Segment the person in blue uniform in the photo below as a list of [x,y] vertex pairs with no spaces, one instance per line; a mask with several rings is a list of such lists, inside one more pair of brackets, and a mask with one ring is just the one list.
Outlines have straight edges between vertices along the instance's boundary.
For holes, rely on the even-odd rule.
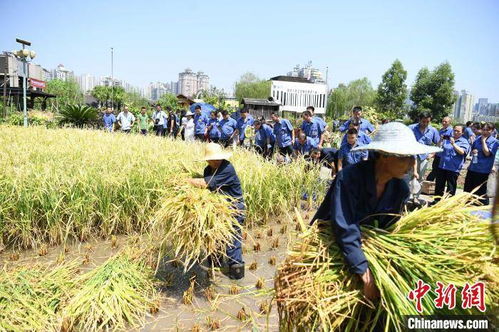
[[385,228],[398,220],[394,215],[399,215],[409,195],[409,188],[403,178],[413,164],[415,154],[439,152],[440,148],[427,146],[417,142],[411,130],[402,123],[392,122],[381,126],[370,144],[356,147],[355,150],[374,151],[374,159],[363,161],[345,168],[337,174],[316,214],[313,218],[312,222],[319,219],[330,222],[333,228],[335,238],[344,255],[345,261],[351,272],[358,275],[362,281],[364,294],[368,299],[374,299],[379,296],[379,291],[376,286],[361,244],[361,225],[373,225],[377,222],[377,227]]
[[465,179],[464,190],[466,192],[471,192],[478,187],[475,194],[481,196],[481,203],[485,205],[489,205],[489,200],[486,196],[488,179],[493,167],[495,154],[498,149],[499,143],[496,138],[492,137],[492,133],[496,127],[491,123],[485,123],[481,129],[481,135],[476,138],[471,147],[471,151],[472,161],[470,165]]
[[349,165],[352,165],[364,160],[368,159],[368,151],[352,151],[355,147],[363,145],[363,143],[359,142],[357,137],[358,131],[354,128],[352,128],[347,131],[347,142],[344,144],[342,144],[338,152],[338,171]]
[[267,158],[271,156],[273,152],[275,141],[275,136],[271,127],[265,123],[257,119],[253,124],[255,129],[255,144],[257,148],[258,152]]
[[[431,114],[428,112],[423,112],[419,118],[419,122],[411,125],[408,127],[412,130],[417,141],[422,144],[429,145],[427,146],[437,145],[440,140],[440,137],[438,132],[435,128],[431,126]],[[413,177],[422,182],[428,166],[428,161],[432,156],[432,154],[421,154],[417,156],[413,169]]]
[[440,157],[439,171],[438,171],[435,184],[435,198],[434,202],[438,202],[444,194],[445,188],[447,185],[447,190],[450,195],[455,195],[457,187],[457,180],[465,161],[465,159],[470,150],[470,145],[467,139],[463,135],[464,129],[465,129],[464,125],[455,125],[454,128],[453,135],[447,139],[441,139],[438,144],[443,150]]
[[301,155],[305,156],[310,154],[311,150],[318,147],[315,142],[316,141],[311,138],[304,134],[306,133],[301,132],[298,137],[295,141],[293,145],[293,153],[295,157]]
[[249,114],[248,110],[244,109],[240,111],[240,117],[237,121],[237,131],[239,136],[239,140],[238,145],[243,145],[245,138],[245,130],[247,126],[252,126],[254,122],[254,118]]
[[289,121],[290,120],[280,118],[279,114],[274,112],[270,115],[274,123],[274,132],[276,139],[276,144],[279,150],[279,153],[284,156],[290,156],[293,154],[293,150],[292,145],[295,140],[295,136],[294,132],[293,127]]
[[206,127],[209,121],[208,117],[201,112],[201,107],[200,105],[196,105],[195,110],[194,120],[195,130],[195,138],[199,140],[204,141],[206,140],[206,133],[207,135]]
[[344,133],[345,132],[349,129],[350,122],[352,121],[356,121],[360,123],[359,131],[361,131],[367,134],[373,133],[375,131],[375,127],[366,119],[362,119],[362,107],[360,106],[354,106],[352,110],[352,118],[344,123],[339,127],[340,132]]
[[[372,141],[371,137],[364,132],[360,130],[360,122],[359,122],[355,120],[351,121],[349,125],[349,129],[356,129],[358,133],[357,135],[358,137],[358,142],[361,144],[368,144]],[[342,145],[343,145],[347,143],[347,136],[346,132],[342,139],[341,144]]]
[[205,188],[222,195],[228,196],[235,200],[232,207],[240,212],[236,218],[236,225],[237,234],[233,241],[233,244],[228,246],[226,250],[228,270],[228,276],[232,279],[240,279],[244,277],[244,269],[245,265],[242,255],[241,230],[239,225],[243,225],[245,217],[244,215],[245,207],[241,185],[240,181],[233,166],[227,159],[231,156],[230,152],[223,151],[222,147],[218,144],[214,143],[208,143],[205,148],[204,160],[209,164],[204,170],[204,178],[200,179],[189,179],[189,182],[196,187]]
[[[444,117],[442,120],[442,126],[440,130],[439,131],[439,135],[440,139],[449,138],[454,135],[453,134],[453,129],[451,125],[451,118],[449,117]],[[437,173],[439,168],[438,168],[440,161],[440,153],[436,153],[434,157],[432,164],[432,169],[430,173],[428,174],[427,179],[429,181],[434,181],[436,178],[436,173]]]
[[222,146],[227,147],[231,144],[234,137],[237,133],[236,128],[237,130],[237,124],[236,120],[231,117],[226,109],[221,112],[223,118],[219,121],[218,126],[221,134],[220,138],[220,142]]
[[218,143],[221,135],[218,124],[219,120],[218,119],[218,112],[213,110],[210,114],[210,118],[207,124],[207,131],[210,142]]
[[315,115],[315,109],[313,106],[309,106],[305,109],[308,111],[312,114],[313,119],[318,122],[319,122],[322,127],[322,130],[323,132],[327,130],[328,128],[327,122],[321,117]]
[[313,118],[312,113],[307,110],[302,113],[302,117],[303,121],[301,127],[301,129],[305,135],[313,140],[316,147],[322,147],[324,129],[321,123]]

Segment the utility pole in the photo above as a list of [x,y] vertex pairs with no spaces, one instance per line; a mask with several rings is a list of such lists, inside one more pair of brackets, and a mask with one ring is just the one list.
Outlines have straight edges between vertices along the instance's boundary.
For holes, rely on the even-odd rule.
[[113,62],[113,47],[111,47],[111,107],[114,112],[114,83]]
[[9,63],[9,56],[7,52],[4,52],[5,58],[4,80],[3,91],[3,113],[2,115],[5,119],[7,115],[7,88]]

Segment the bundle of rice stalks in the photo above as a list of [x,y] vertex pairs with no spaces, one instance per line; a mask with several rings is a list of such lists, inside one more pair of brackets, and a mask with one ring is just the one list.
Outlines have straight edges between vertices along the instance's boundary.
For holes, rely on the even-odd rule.
[[0,274],[0,331],[57,331],[59,327],[57,316],[61,309],[61,303],[66,300],[66,296],[70,288],[74,285],[72,281],[77,272],[77,263],[73,263],[54,267],[49,267],[33,266],[29,268],[25,268],[12,271],[2,271]]
[[182,260],[187,271],[197,262],[204,261],[208,256],[219,257],[224,256],[227,245],[232,244],[237,232],[235,216],[240,212],[232,208],[228,197],[211,192],[206,189],[200,189],[189,186],[175,188],[174,194],[163,200],[154,218],[154,225],[155,229],[163,240],[163,246],[172,249],[175,257]]
[[64,318],[61,331],[81,331],[122,330],[126,328],[134,328],[142,326],[145,322],[145,318],[148,312],[157,310],[158,296],[151,277],[152,273],[144,264],[137,263],[124,252],[112,257],[102,265],[83,275],[75,284],[79,285],[70,294],[70,299],[63,313]]
[[[314,330],[318,328],[322,330],[361,331],[376,327],[399,331],[403,330],[404,315],[418,315],[415,305],[407,297],[410,291],[416,288],[417,281],[421,280],[435,289],[437,280],[446,286],[452,283],[460,290],[467,283],[472,284],[480,280],[486,284],[486,304],[493,313],[499,302],[499,269],[492,263],[495,247],[488,229],[488,223],[470,214],[470,207],[475,199],[469,194],[461,194],[444,200],[432,207],[420,209],[404,215],[398,222],[385,230],[363,227],[363,250],[369,262],[369,266],[381,295],[380,302],[372,303],[363,297],[361,280],[349,272],[339,248],[336,244],[330,225],[314,225],[303,232],[292,248],[286,261],[279,269],[275,284],[277,294],[278,308],[282,330]],[[445,306],[439,310],[435,308],[434,301],[436,294],[430,290],[422,301],[424,315],[446,314],[461,315],[479,313],[477,309],[461,309],[459,290],[456,295],[456,307],[451,310]]]

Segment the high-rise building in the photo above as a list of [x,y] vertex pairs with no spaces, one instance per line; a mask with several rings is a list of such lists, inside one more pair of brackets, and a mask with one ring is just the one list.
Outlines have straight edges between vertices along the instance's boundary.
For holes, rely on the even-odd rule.
[[178,93],[188,97],[192,97],[202,90],[209,90],[209,76],[204,73],[200,71],[198,73],[194,73],[190,68],[186,68],[184,72],[179,73],[178,89]]
[[88,74],[83,74],[75,77],[76,81],[80,87],[81,91],[86,94],[90,94],[94,87],[100,84],[100,80],[96,77],[92,75]]
[[304,78],[314,83],[325,83],[325,79],[321,71],[313,67],[312,66],[312,61],[310,61],[303,67],[302,68],[299,64],[294,67],[292,71],[287,73],[287,76],[297,77]]
[[457,99],[454,105],[454,110],[453,115],[456,120],[463,122],[472,121],[473,117],[474,96],[470,94],[465,90],[461,90],[461,94],[457,93]]
[[55,70],[54,68],[51,72],[50,79],[57,79],[65,81],[74,78],[74,72],[71,70],[66,68],[63,64],[59,64]]
[[482,112],[484,112],[486,107],[488,104],[488,98],[479,98],[477,103],[475,106],[475,110],[474,108],[475,113],[480,114],[486,114]]

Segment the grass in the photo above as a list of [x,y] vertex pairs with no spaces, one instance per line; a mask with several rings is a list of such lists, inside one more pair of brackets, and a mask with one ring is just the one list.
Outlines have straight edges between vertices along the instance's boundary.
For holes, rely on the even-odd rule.
[[[41,243],[58,244],[75,239],[83,241],[93,236],[108,237],[114,234],[146,233],[150,231],[152,217],[161,205],[161,200],[172,196],[171,189],[184,183],[189,176],[201,173],[207,163],[200,161],[204,145],[153,137],[143,137],[136,135],[111,134],[98,131],[71,129],[47,129],[39,127],[24,128],[2,126],[0,132],[0,246],[15,248],[38,247]],[[322,192],[322,184],[318,183],[316,171],[306,171],[306,163],[301,161],[288,165],[277,165],[273,162],[268,162],[248,151],[237,149],[231,159],[241,180],[247,211],[246,225],[265,224],[268,220],[289,210],[298,204],[303,193]]]
[[[371,303],[362,296],[360,280],[352,275],[345,265],[342,254],[336,243],[330,226],[308,228],[299,236],[299,240],[294,244],[286,261],[280,268],[275,283],[282,331],[295,329],[314,330],[318,328],[322,330],[360,331],[375,327],[384,327],[388,330],[403,331],[403,315],[418,315],[414,305],[406,297],[420,279],[435,288],[437,280],[446,285],[453,283],[460,289],[466,282],[473,283],[480,280],[486,283],[486,301],[489,313],[495,311],[499,302],[499,271],[494,263],[495,246],[488,228],[489,224],[470,214],[470,205],[475,199],[469,194],[464,193],[441,201],[433,207],[418,210],[404,215],[400,221],[387,230],[363,228],[363,249],[381,295],[379,303]],[[461,310],[458,291],[456,309],[435,309],[433,303],[434,295],[429,295],[423,299],[424,314],[477,314],[476,310]]]

